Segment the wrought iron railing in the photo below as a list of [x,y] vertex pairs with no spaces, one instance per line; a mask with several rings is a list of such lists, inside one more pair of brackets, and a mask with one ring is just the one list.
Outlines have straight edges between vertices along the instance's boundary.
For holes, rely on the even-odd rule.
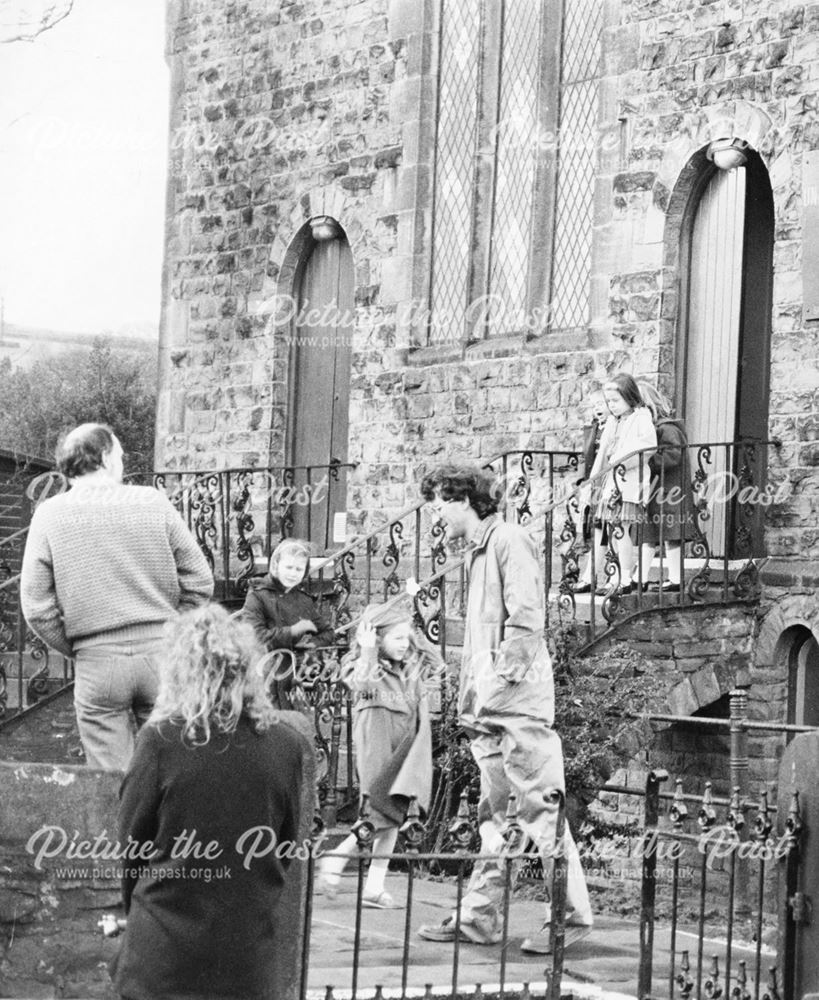
[[[548,626],[551,605],[564,620],[577,621],[585,610],[589,641],[596,639],[630,616],[652,608],[755,599],[759,589],[758,560],[764,553],[760,513],[778,499],[768,490],[764,475],[767,446],[779,442],[746,441],[692,444],[685,449],[691,474],[677,494],[665,488],[666,475],[662,467],[647,491],[647,514],[656,520],[659,576],[670,562],[665,543],[670,540],[667,525],[679,521],[688,527],[685,543],[676,547],[674,568],[679,572],[680,587],[671,593],[661,586],[653,593],[648,587],[653,566],[645,563],[646,524],[633,527],[636,554],[633,581],[624,582],[616,543],[629,528],[624,518],[623,484],[629,469],[636,469],[640,480],[649,478],[649,459],[672,450],[664,448],[636,451],[623,457],[623,461],[578,484],[568,477],[557,484],[550,475],[538,483],[524,452],[511,495],[526,498],[525,504],[507,506],[506,516],[542,534],[542,543],[552,582],[545,611]],[[447,600],[454,586],[463,600],[464,558],[446,559],[445,539],[440,538],[437,566],[421,583],[415,598],[416,618],[428,639],[447,649],[446,626],[452,604]],[[592,539],[588,595],[578,596],[581,550],[581,499],[590,493],[604,498],[597,505],[609,529],[602,547],[603,571],[597,568]],[[716,477],[731,488],[709,492]],[[573,473],[577,468],[570,461],[566,468]]]
[[[653,713],[642,716],[646,722],[662,727],[682,725],[704,737],[717,733],[730,735],[726,794],[717,796],[713,782],[705,781],[701,795],[686,793],[683,778],[672,779],[666,768],[650,765],[640,781],[605,784],[592,810],[591,824],[605,833],[607,815],[632,815],[628,828],[616,823],[618,839],[610,837],[607,845],[596,838],[590,860],[602,859],[601,883],[606,884],[606,870],[618,890],[631,882],[639,896],[640,930],[637,996],[687,1000],[690,996],[742,1000],[793,1000],[786,959],[779,955],[784,991],[770,952],[763,954],[767,921],[793,931],[790,913],[804,858],[799,848],[808,832],[799,805],[804,790],[789,784],[779,789],[779,804],[770,800],[766,782],[752,788],[749,770],[749,738],[779,736],[784,744],[794,736],[817,728],[749,718],[747,688],[731,690],[729,719]],[[655,933],[662,926],[662,945]],[[634,815],[633,806],[641,807],[641,815]]]
[[292,465],[185,471],[162,470],[149,477],[129,477],[129,482],[148,482],[164,492],[179,511],[205,555],[217,581],[217,594],[223,601],[239,600],[244,596],[248,579],[256,572],[258,563],[267,560],[278,541],[288,537],[301,537],[323,552],[332,542],[335,512],[344,510],[345,478],[355,465],[337,462],[324,465]]
[[[300,996],[379,996],[562,997],[568,870],[564,847],[565,809],[561,792],[543,789],[556,806],[555,838],[547,857],[533,850],[518,820],[514,795],[509,798],[501,850],[493,855],[474,850],[480,834],[465,793],[446,831],[444,851],[427,851],[430,833],[413,798],[400,831],[402,848],[384,855],[373,851],[375,833],[366,796],[352,830],[356,842],[352,856],[342,853],[353,874],[330,892],[320,859],[334,857],[319,817],[299,862],[304,864],[304,906],[298,957]],[[810,833],[800,801],[804,790],[793,786],[781,790],[778,809],[763,785],[754,796],[735,787],[728,796],[718,796],[708,781],[698,794],[686,789],[681,778],[671,781],[672,790],[663,789],[671,777],[663,768],[653,768],[634,786],[610,784],[603,791],[635,805],[630,826],[610,843],[578,842],[587,878],[597,865],[597,890],[615,887],[618,908],[640,913],[637,928],[627,917],[617,922],[618,939],[605,940],[608,930],[591,928],[586,947],[570,954],[574,974],[601,976],[601,953],[623,948],[617,967],[618,982],[636,980],[635,996],[673,999],[795,1000],[785,954],[777,957],[765,940],[769,922],[780,928],[790,923],[805,860],[801,847]],[[477,966],[471,943],[461,944],[461,908],[472,866],[485,859],[498,865],[501,897],[499,939],[484,947]],[[512,917],[519,902],[514,895],[522,872],[545,874],[548,903],[540,915],[551,938],[549,952],[534,962],[514,957]],[[389,877],[401,919],[389,921],[381,917],[377,932],[366,916],[365,877],[369,861],[376,858],[394,860]],[[438,945],[433,960],[416,941],[422,913],[453,914],[452,940]],[[315,954],[315,941],[329,925],[340,938],[330,957]],[[423,885],[433,872],[439,885],[442,871],[450,875],[445,892],[436,891],[433,909]],[[114,937],[128,927],[125,920],[112,913],[101,921],[104,932]],[[808,923],[808,903],[803,901],[802,923]],[[374,947],[382,952],[381,964],[371,958]],[[778,876],[787,891],[778,891]]]
[[[604,471],[565,499],[563,524],[558,541],[563,567],[557,604],[570,619],[578,618],[581,497],[584,493],[599,494],[590,506],[601,514],[606,530],[602,546],[602,575],[598,567],[598,535],[590,539],[587,574],[589,639],[594,639],[626,617],[649,608],[754,599],[759,593],[758,559],[764,556],[763,514],[778,498],[769,490],[766,478],[768,446],[779,447],[778,441],[741,440],[687,445],[683,448],[664,447],[631,453],[612,470]],[[637,481],[648,483],[642,522],[628,524],[622,488],[629,470],[636,471]],[[631,576],[626,580],[618,552],[626,532],[632,537],[635,555]],[[679,485],[670,485],[671,478],[662,461],[667,455],[683,473]],[[650,589],[653,562],[647,561],[646,544],[657,553],[656,593]],[[662,582],[667,570],[670,582]]]
[[49,696],[73,683],[73,667],[71,661],[49,649],[28,627],[23,616],[20,601],[20,574],[12,574],[9,557],[16,547],[22,547],[28,532],[27,526],[0,540],[0,550],[5,550],[0,560],[0,726],[17,718]]

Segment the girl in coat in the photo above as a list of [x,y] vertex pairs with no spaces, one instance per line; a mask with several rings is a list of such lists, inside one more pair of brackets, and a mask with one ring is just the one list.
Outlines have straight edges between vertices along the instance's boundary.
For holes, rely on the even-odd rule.
[[[598,517],[598,502],[600,491],[599,485],[585,485],[580,495],[580,507],[583,512],[583,541],[589,545],[589,551],[577,585],[573,591],[578,594],[589,593],[592,587],[592,576],[596,579],[595,587],[602,581],[605,558],[605,550],[603,544],[603,526]],[[602,434],[609,412],[602,387],[592,390],[589,400],[592,421],[584,430],[584,473],[588,479],[599,449]]]
[[305,707],[304,699],[299,697],[296,682],[297,665],[304,650],[334,644],[336,634],[329,621],[322,616],[313,598],[304,587],[309,574],[310,544],[298,539],[286,539],[275,548],[270,558],[268,574],[260,580],[251,581],[242,612],[243,617],[252,625],[260,643],[271,653],[280,653],[278,657],[268,658],[271,693],[275,707],[285,710]]
[[[426,693],[444,666],[436,651],[413,629],[410,612],[403,601],[393,605],[370,605],[365,611],[349,654],[342,661],[341,678],[353,693],[353,737],[361,794],[369,796],[369,819],[375,826],[372,854],[388,855],[392,852],[411,797],[415,797],[421,810],[428,809],[432,783],[432,746]],[[358,853],[358,841],[352,833],[337,848],[321,859],[319,884],[326,896],[335,897],[343,869],[350,858]],[[384,886],[389,857],[372,859],[363,891],[363,906],[389,909],[396,905]]]
[[657,452],[648,460],[652,478],[642,550],[643,574],[646,578],[662,535],[665,544],[665,565],[668,576],[667,582],[660,581],[657,588],[663,591],[677,593],[681,587],[681,544],[696,538],[698,534],[694,517],[694,503],[688,454],[688,439],[683,421],[672,418],[672,409],[668,399],[650,384],[640,383],[640,391],[654,420],[657,438]]
[[[604,384],[604,394],[610,413],[604,429],[590,479],[608,468],[608,473],[603,480],[598,515],[619,562],[619,585],[621,593],[629,593],[633,588],[632,580],[635,564],[637,532],[644,519],[650,484],[649,451],[656,447],[656,434],[650,412],[646,407],[633,376],[619,372]],[[618,522],[622,527],[621,538],[616,530]],[[606,593],[606,587],[600,587],[598,593]],[[620,505],[614,502],[619,491]]]
[[282,947],[277,908],[283,893],[290,851],[252,852],[247,831],[267,829],[280,847],[296,845],[307,833],[300,820],[304,760],[312,751],[308,740],[282,721],[267,696],[260,649],[249,626],[214,604],[182,616],[173,624],[162,662],[158,696],[151,716],[138,735],[135,752],[120,790],[119,843],[138,845],[139,851],[126,856],[122,883],[127,925],[113,973],[118,995],[129,1000],[241,998],[263,1000],[270,998]]

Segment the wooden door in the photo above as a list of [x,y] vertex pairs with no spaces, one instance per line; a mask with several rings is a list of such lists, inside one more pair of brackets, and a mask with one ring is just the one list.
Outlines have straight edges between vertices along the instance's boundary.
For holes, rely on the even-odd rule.
[[313,491],[312,503],[296,503],[291,512],[293,520],[290,535],[310,539],[320,552],[332,546],[336,515],[343,515],[346,509],[346,471],[321,468],[348,461],[349,396],[354,305],[354,276],[352,255],[345,237],[315,243],[301,275],[297,291],[297,312],[294,320],[288,436],[290,465],[316,467],[309,473],[299,468],[295,473],[296,485],[303,484],[309,475]]
[[[767,173],[758,155],[750,154],[748,166],[726,171],[714,170],[700,196],[693,219],[689,248],[687,324],[680,391],[685,422],[691,443],[731,442],[751,437],[763,442],[767,436],[773,229],[773,205]],[[765,446],[711,449],[710,460],[702,469],[710,478],[710,495],[716,499],[709,507],[710,520],[702,522],[713,556],[745,557],[762,554],[762,507],[737,508],[737,503],[717,498],[735,493],[740,477],[749,477],[756,485],[765,482]],[[696,452],[692,454],[692,466],[696,469]]]
[[[745,169],[740,168],[730,171],[715,171],[698,203],[692,230],[686,370],[685,421],[691,443],[711,443],[733,441],[735,434],[744,237]],[[705,527],[712,556],[724,555],[727,524],[724,506],[713,503]],[[715,497],[717,485],[731,474],[730,456],[722,449],[712,449],[710,462],[705,469],[711,479],[711,495]]]

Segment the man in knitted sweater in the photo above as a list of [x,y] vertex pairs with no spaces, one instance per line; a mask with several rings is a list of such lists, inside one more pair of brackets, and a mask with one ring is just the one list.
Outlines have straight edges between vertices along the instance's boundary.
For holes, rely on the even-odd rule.
[[131,711],[139,727],[149,715],[157,692],[158,658],[164,624],[180,611],[208,602],[214,582],[207,561],[182,519],[164,495],[151,487],[123,485],[123,450],[117,438],[107,425],[85,424],[70,432],[57,449],[57,465],[72,485],[70,491],[46,500],[34,511],[22,564],[21,607],[30,627],[48,646],[75,660],[75,706],[79,728],[88,766],[109,770],[125,770],[135,745]]

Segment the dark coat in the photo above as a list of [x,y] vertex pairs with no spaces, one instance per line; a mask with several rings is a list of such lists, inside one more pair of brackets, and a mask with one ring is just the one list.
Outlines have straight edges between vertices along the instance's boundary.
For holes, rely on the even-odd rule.
[[683,421],[666,417],[656,423],[657,450],[648,461],[652,477],[649,503],[647,507],[647,522],[644,527],[644,542],[656,545],[660,540],[660,525],[664,541],[678,542],[682,540],[692,540],[698,536],[694,514],[694,501],[692,488],[687,436]]
[[260,641],[270,650],[294,648],[297,639],[293,635],[290,627],[302,619],[308,619],[316,625],[317,633],[307,636],[317,646],[332,645],[335,640],[335,633],[328,620],[321,615],[312,596],[299,586],[287,592],[279,580],[268,574],[259,581],[251,581],[243,609],[243,615],[253,626]]
[[[595,486],[590,487],[585,493],[581,493],[580,500],[582,523],[582,538],[585,544],[590,543],[593,535],[594,515],[599,502],[600,492],[600,482]],[[603,427],[594,417],[590,424],[583,428],[583,451],[584,475],[587,480],[590,475],[598,452]]]
[[[258,734],[244,717],[232,735],[216,734],[202,747],[182,743],[180,725],[168,722],[143,727],[120,791],[119,844],[153,842],[157,852],[151,860],[124,860],[123,894],[128,923],[112,972],[119,994],[132,1000],[233,1000],[268,1000],[274,994],[277,910],[289,861],[272,851],[243,865],[245,852],[236,852],[237,841],[247,830],[259,826],[272,828],[278,845],[295,844],[298,835],[304,740],[283,721]],[[179,856],[185,830],[203,847],[214,841],[222,852],[212,860]]]
[[602,427],[598,422],[596,418],[593,418],[590,424],[583,428],[583,452],[584,472],[586,477],[589,476],[597,454],[602,433]]

